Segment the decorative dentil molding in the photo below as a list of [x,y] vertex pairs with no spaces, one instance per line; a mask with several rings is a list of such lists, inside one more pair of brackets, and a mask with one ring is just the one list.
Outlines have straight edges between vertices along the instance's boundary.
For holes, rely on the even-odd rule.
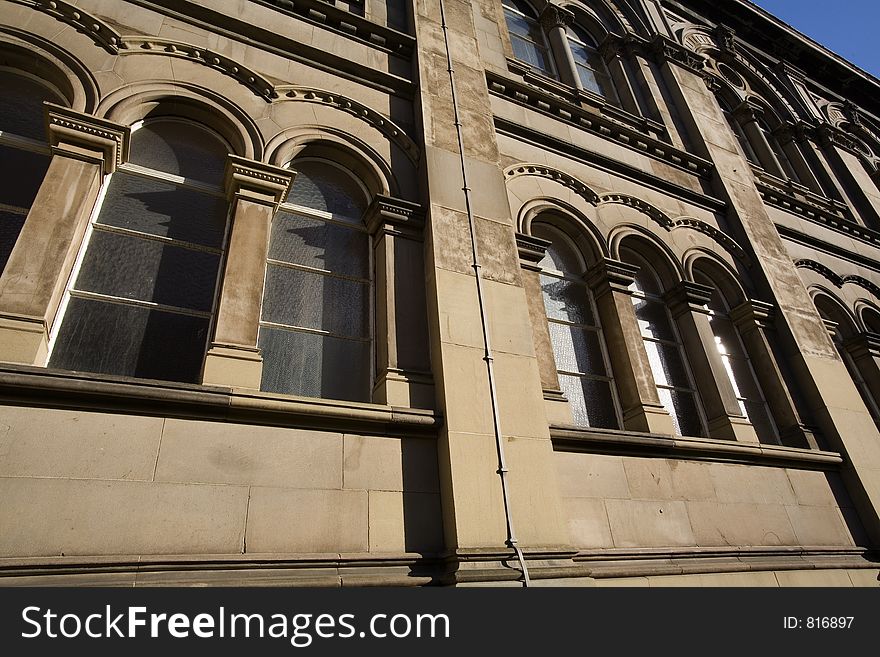
[[600,201],[599,195],[579,180],[574,177],[559,170],[548,166],[535,164],[528,164],[524,165],[518,165],[510,168],[504,173],[508,180],[524,175],[537,176],[555,181],[570,189],[583,198],[584,200],[593,205],[598,205]]
[[80,32],[87,35],[97,44],[112,54],[117,54],[119,50],[126,47],[121,36],[106,23],[81,9],[61,0],[13,0],[47,14],[59,21],[72,26]]
[[296,174],[294,170],[279,167],[229,154],[227,158],[225,176],[225,187],[230,198],[245,198],[255,201],[277,206],[285,200]]
[[879,286],[859,275],[852,275],[840,276],[828,267],[813,260],[807,259],[799,259],[794,262],[796,267],[802,269],[807,269],[817,273],[832,283],[838,288],[842,288],[845,284],[853,284],[864,289],[880,300],[880,286]]
[[84,160],[102,164],[104,174],[111,173],[128,159],[130,143],[130,128],[58,105],[44,102],[49,142],[53,152]]

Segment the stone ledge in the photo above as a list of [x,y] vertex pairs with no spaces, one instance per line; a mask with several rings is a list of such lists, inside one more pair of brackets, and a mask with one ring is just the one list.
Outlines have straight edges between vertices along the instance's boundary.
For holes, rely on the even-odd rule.
[[836,470],[844,461],[839,453],[771,445],[751,444],[701,438],[688,438],[665,435],[581,428],[555,425],[550,428],[554,450],[564,452],[577,452],[710,461],[803,469]]
[[430,410],[415,409],[266,393],[246,389],[179,383],[62,371],[22,365],[0,364],[0,401],[22,405],[156,415],[186,419],[201,419],[392,436],[434,435],[441,422],[441,416]]

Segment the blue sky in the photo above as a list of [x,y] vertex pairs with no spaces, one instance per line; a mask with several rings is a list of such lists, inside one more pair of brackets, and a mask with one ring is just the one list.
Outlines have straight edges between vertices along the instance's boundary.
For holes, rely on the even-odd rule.
[[751,0],[756,4],[814,40],[845,58],[880,79],[880,52],[877,29],[880,24],[880,0]]

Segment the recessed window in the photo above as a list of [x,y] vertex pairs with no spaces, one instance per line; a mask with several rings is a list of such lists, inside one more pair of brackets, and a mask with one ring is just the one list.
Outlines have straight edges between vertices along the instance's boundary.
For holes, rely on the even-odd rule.
[[4,269],[48,168],[50,160],[49,149],[46,141],[43,102],[63,103],[61,96],[34,79],[22,74],[6,70],[0,70],[0,161],[3,170],[0,179],[0,274]]
[[567,27],[568,43],[575,63],[577,74],[584,89],[596,94],[607,98],[616,102],[616,97],[608,70],[598,50],[595,40],[586,32],[575,27]]
[[297,172],[288,199],[273,219],[260,324],[259,343],[263,358],[262,390],[296,395],[356,401],[370,401],[372,385],[372,303],[370,241],[363,220],[367,204],[367,194],[361,185],[348,171],[327,160],[305,158],[293,161],[290,166]]
[[536,223],[532,227],[532,235],[551,242],[546,255],[540,263],[542,269],[540,279],[551,342],[555,357],[560,388],[569,401],[573,421],[576,425],[588,427],[619,428],[620,424],[617,401],[603,335],[592,294],[583,281],[584,263],[571,241],[563,232],[548,224]]
[[545,75],[551,77],[556,77],[555,69],[543,30],[537,19],[537,15],[530,5],[523,0],[503,0],[504,13],[515,57]]
[[199,381],[217,293],[218,276],[226,237],[228,206],[220,183],[228,147],[218,135],[192,122],[174,119],[158,119],[133,127],[131,161],[110,176],[86,240],[87,246],[63,306],[63,320],[52,344],[50,367],[193,383]]

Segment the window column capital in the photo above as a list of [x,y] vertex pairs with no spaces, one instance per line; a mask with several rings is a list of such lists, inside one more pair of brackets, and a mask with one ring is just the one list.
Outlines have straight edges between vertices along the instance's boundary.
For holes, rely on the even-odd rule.
[[389,234],[421,239],[423,233],[425,212],[423,207],[417,203],[383,195],[376,195],[366,212],[364,219],[368,231],[371,235],[382,234]]
[[547,249],[551,243],[546,240],[522,233],[515,233],[516,243],[521,267],[535,271],[540,271],[538,264],[547,255]]
[[611,291],[628,295],[632,292],[629,287],[634,283],[639,267],[608,258],[603,258],[587,271],[585,278],[587,283],[593,290],[597,297],[603,296]]
[[687,312],[692,312],[704,314],[710,313],[707,307],[716,288],[707,285],[686,281],[682,281],[664,295],[664,299],[668,305],[673,317],[677,318]]
[[237,199],[245,199],[266,205],[277,206],[285,200],[296,174],[294,170],[279,167],[229,154],[226,161],[225,184],[225,189],[230,201]]
[[564,29],[569,26],[574,22],[574,14],[569,10],[557,5],[548,2],[539,15],[539,20],[543,28],[548,32],[556,28]]
[[843,345],[853,358],[857,360],[862,357],[880,358],[880,334],[869,332],[864,332],[846,340]]
[[111,173],[129,158],[131,128],[110,121],[47,102],[44,107],[49,143],[54,154],[81,160],[100,165],[104,174]]
[[738,329],[744,334],[752,330],[769,328],[773,318],[774,312],[774,307],[772,304],[756,300],[748,300],[730,311],[730,318]]

